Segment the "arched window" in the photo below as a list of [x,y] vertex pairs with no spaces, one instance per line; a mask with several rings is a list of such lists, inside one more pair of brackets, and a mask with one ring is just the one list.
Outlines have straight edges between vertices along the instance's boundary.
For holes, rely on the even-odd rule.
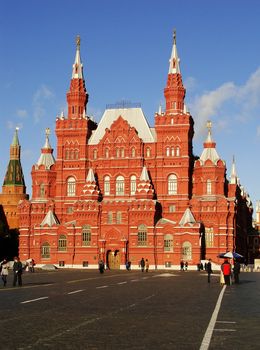
[[95,148],[93,151],[93,159],[97,159],[97,151]]
[[166,252],[171,251],[172,253],[173,249],[173,235],[171,234],[166,234],[164,237],[164,251]]
[[65,159],[69,159],[69,151],[67,148],[65,151]]
[[212,227],[206,227],[205,230],[205,240],[206,248],[213,247],[214,247],[214,232]]
[[82,228],[82,245],[85,246],[90,246],[91,244],[91,226],[89,225],[84,225]]
[[69,177],[67,181],[67,196],[75,196],[76,194],[76,182],[74,178],[75,177]]
[[136,153],[135,148],[132,148],[131,151],[131,156],[133,159],[136,155]]
[[212,195],[212,184],[211,180],[208,179],[206,183],[206,193],[210,195],[211,193]]
[[59,236],[58,245],[58,251],[67,251],[67,239],[65,235],[61,235]]
[[109,176],[105,176],[104,181],[104,195],[109,195],[110,193],[110,178]]
[[134,175],[133,174],[130,178],[130,193],[131,195],[135,195],[136,191],[136,176]]
[[176,147],[176,155],[177,157],[180,156],[180,148],[178,147]]
[[119,210],[116,214],[116,222],[117,224],[121,224],[122,222],[122,212],[120,211]]
[[124,149],[124,148],[121,148],[121,157],[124,158],[124,152],[125,154]]
[[147,244],[147,229],[146,225],[142,224],[138,226],[138,236],[137,245],[140,246],[146,246]]
[[169,174],[168,181],[168,193],[169,195],[173,195],[177,194],[177,179],[176,175],[172,174],[170,176]]
[[191,260],[192,258],[192,246],[190,242],[187,241],[183,243],[182,248],[182,259],[185,260]]
[[113,222],[113,213],[114,212],[110,211],[109,210],[107,218],[107,222],[108,224],[112,224]]
[[166,156],[170,156],[170,148],[168,146],[166,149]]
[[45,197],[45,187],[43,183],[41,183],[40,186],[40,197],[43,198]]
[[76,160],[77,159],[79,158],[79,151],[77,150],[76,149],[74,155]]
[[146,156],[149,157],[151,156],[151,149],[148,147],[146,150]]
[[71,150],[70,153],[70,159],[74,159],[74,150]]
[[107,147],[105,150],[105,158],[109,158],[109,150]]
[[118,148],[116,148],[116,158],[119,158],[120,156],[120,149]]
[[49,259],[50,257],[50,244],[47,242],[46,242],[42,244],[41,249],[41,257],[44,259]]
[[117,196],[124,195],[124,177],[122,176],[118,176],[116,179],[116,194]]
[[175,154],[174,147],[172,147],[171,150],[171,156],[174,156]]

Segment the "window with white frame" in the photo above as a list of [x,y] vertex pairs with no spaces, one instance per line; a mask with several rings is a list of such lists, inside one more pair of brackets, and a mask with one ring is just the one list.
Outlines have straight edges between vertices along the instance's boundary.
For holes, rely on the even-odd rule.
[[135,195],[136,191],[136,176],[134,175],[133,174],[130,178],[130,193],[131,195]]
[[206,247],[214,247],[214,232],[213,227],[206,227],[205,230],[205,241]]
[[147,244],[147,229],[146,225],[142,224],[140,226],[139,224],[138,231],[138,236],[137,245],[140,246],[146,246]]
[[85,246],[90,246],[91,244],[91,226],[89,225],[84,225],[82,228],[82,245]]
[[174,156],[175,155],[175,151],[173,146],[171,149],[171,156]]
[[185,260],[191,260],[192,258],[192,246],[190,242],[187,241],[182,244],[182,259]]
[[168,146],[166,149],[166,156],[170,156],[170,148]]
[[109,176],[105,176],[104,181],[104,193],[105,195],[109,195],[110,193],[110,178]]
[[169,205],[169,212],[172,213],[176,211],[176,206],[174,205]]
[[177,157],[180,156],[180,148],[178,147],[176,147],[176,155]]
[[124,195],[124,177],[122,176],[118,176],[116,179],[116,194],[117,196]]
[[41,249],[41,256],[43,259],[47,259],[50,258],[50,244],[47,242],[46,242],[42,244]]
[[172,252],[173,250],[173,235],[171,234],[166,234],[164,237],[164,251],[167,252]]
[[67,196],[75,196],[76,194],[76,181],[74,177],[69,177],[67,181]]
[[210,195],[211,193],[212,195],[212,184],[211,180],[208,179],[206,183],[206,193]]
[[110,211],[109,210],[107,218],[107,222],[108,224],[112,224],[113,222],[113,213],[114,212]]
[[122,222],[122,212],[120,211],[119,210],[116,214],[116,222],[117,224],[121,224]]
[[148,147],[146,150],[146,156],[149,157],[151,156],[151,149]]
[[59,236],[58,245],[58,251],[67,251],[67,239],[65,235],[61,235]]
[[168,181],[168,193],[169,195],[173,195],[177,194],[177,176],[175,174],[171,174],[170,176],[169,174]]

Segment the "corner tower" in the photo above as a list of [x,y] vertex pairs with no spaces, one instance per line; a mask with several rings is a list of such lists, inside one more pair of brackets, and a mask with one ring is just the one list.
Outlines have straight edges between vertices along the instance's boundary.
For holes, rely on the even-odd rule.
[[19,218],[17,206],[20,200],[28,199],[28,195],[26,193],[26,189],[20,156],[21,152],[21,147],[19,142],[18,133],[19,128],[16,128],[10,148],[10,158],[2,188],[2,194],[0,194],[0,202],[3,206],[9,227],[11,229],[19,228]]

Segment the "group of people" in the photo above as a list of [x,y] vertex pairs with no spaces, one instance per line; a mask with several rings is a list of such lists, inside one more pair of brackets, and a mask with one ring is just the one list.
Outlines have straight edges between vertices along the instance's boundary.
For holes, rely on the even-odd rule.
[[187,271],[188,269],[188,262],[187,261],[185,262],[182,260],[181,259],[180,266],[180,270],[183,271]]
[[149,263],[148,259],[143,260],[145,259],[143,258],[142,258],[139,264],[140,269],[141,267],[141,272],[145,272],[143,271],[148,272],[149,270]]
[[[27,270],[34,273],[34,269],[35,263],[33,259],[29,259],[26,262],[25,266],[23,266],[22,262],[21,262],[19,257],[14,257],[12,268],[13,272],[13,284],[14,288],[17,284],[22,287],[22,276],[23,270]],[[0,263],[0,272],[1,278],[3,282],[3,286],[5,287],[7,283],[7,277],[9,274],[9,270],[11,267],[10,263],[5,257]]]
[[[223,284],[230,285],[232,281],[232,271],[233,273],[234,279],[234,283],[237,284],[239,283],[240,263],[236,260],[235,259],[233,269],[228,259],[226,258],[222,264],[221,266],[220,283],[221,284]],[[211,275],[213,273],[211,260],[210,258],[206,264],[205,262],[205,270],[207,271],[208,277],[208,283],[210,283]]]

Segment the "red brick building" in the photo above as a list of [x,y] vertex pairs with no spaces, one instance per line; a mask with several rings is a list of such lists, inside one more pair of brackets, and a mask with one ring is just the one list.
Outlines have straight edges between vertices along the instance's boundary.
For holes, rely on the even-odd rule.
[[32,168],[32,200],[20,203],[21,220],[20,229],[20,255],[23,260],[32,257],[40,264],[50,263],[78,267],[86,266],[96,268],[98,260],[102,259],[112,268],[123,268],[127,260],[131,261],[133,267],[137,267],[142,257],[149,259],[151,268],[179,267],[180,260],[188,261],[189,265],[196,265],[201,259],[210,258],[216,262],[218,253],[234,249],[243,254],[246,249],[247,228],[252,224],[252,203],[243,195],[237,178],[234,163],[230,181],[227,180],[225,163],[218,155],[211,133],[211,122],[208,123],[208,134],[201,156],[195,158],[193,151],[194,120],[185,107],[185,89],[183,85],[176,45],[175,35],[165,90],[165,110],[155,114],[155,127],[150,127],[140,107],[123,105],[108,107],[97,125],[87,114],[88,95],[85,84],[80,54],[80,42],[78,37],[75,61],[73,65],[72,77],[67,95],[68,112],[66,117],[62,114],[56,120],[57,151],[55,160],[49,141],[49,130],[46,131],[46,141],[38,161]]

